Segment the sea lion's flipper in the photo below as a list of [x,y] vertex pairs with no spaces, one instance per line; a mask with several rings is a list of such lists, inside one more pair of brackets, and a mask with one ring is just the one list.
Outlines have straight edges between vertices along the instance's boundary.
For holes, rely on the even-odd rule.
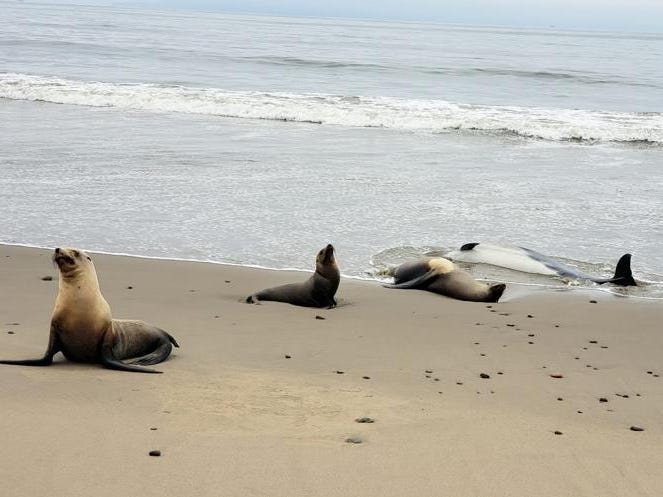
[[39,359],[15,360],[0,360],[0,364],[32,366],[48,366],[52,364],[54,355],[60,351],[60,344],[57,335],[57,331],[52,324],[49,337],[49,343],[46,351],[43,357]]
[[146,365],[153,365],[164,361],[170,354],[172,350],[172,346],[179,347],[179,346],[173,337],[163,330],[160,330],[163,334],[159,344],[155,350],[142,356],[132,359],[127,362],[128,364],[145,366]]
[[260,305],[260,302],[257,296],[257,294],[253,294],[253,295],[248,296],[245,300],[246,303]]
[[110,369],[133,372],[148,373],[155,373],[159,374],[163,372],[130,364],[126,364],[114,358],[111,345],[106,344],[102,344],[100,356],[100,361],[102,365]]
[[433,269],[428,271],[422,275],[411,280],[406,281],[396,284],[388,284],[382,285],[387,288],[398,289],[408,289],[417,288],[422,286],[426,284],[431,280],[440,274],[435,270]]

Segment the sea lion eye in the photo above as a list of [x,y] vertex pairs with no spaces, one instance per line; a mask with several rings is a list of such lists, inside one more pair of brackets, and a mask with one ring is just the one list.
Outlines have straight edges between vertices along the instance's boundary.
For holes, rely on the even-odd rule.
[[80,255],[79,251],[75,250],[74,249],[73,254],[75,257],[79,257]]
[[90,261],[91,261],[91,259],[88,255],[87,257],[87,260]]

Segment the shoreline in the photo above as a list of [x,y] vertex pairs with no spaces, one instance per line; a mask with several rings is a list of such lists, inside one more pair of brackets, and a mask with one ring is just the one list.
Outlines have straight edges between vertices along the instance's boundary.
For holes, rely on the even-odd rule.
[[[649,302],[663,302],[663,297],[653,297],[638,295],[623,295],[610,290],[609,288],[584,286],[543,284],[539,283],[516,282],[505,280],[490,279],[475,277],[478,281],[493,282],[502,282],[507,284],[507,296],[512,293],[508,290],[517,289],[517,294],[522,297],[529,291],[532,295],[540,292],[561,293],[576,293],[580,296],[597,294],[610,296],[622,299]],[[230,267],[289,273],[312,273],[314,269],[313,261],[310,269],[302,269],[289,267],[277,268],[259,265],[186,258],[175,258],[137,254],[83,249],[88,253],[106,256],[124,257],[142,260],[151,260],[169,262],[179,262],[205,264]],[[349,275],[341,272],[341,279],[379,285],[389,280],[366,276]],[[0,242],[0,247],[10,247],[50,251],[53,248],[37,245]],[[501,298],[500,302],[508,301]]]
[[[658,477],[663,439],[663,369],[661,365],[663,306],[629,299],[588,297],[577,292],[536,291],[495,304],[460,302],[427,292],[388,290],[374,283],[341,279],[337,309],[310,309],[269,302],[256,306],[241,302],[246,295],[265,287],[304,279],[301,272],[274,271],[234,266],[94,254],[102,292],[116,317],[142,319],[168,330],[182,345],[158,368],[163,375],[144,375],[106,370],[97,365],[69,363],[58,354],[52,367],[0,366],[0,405],[4,406],[0,433],[6,448],[0,454],[0,474],[11,497],[44,495],[112,495],[283,496],[453,495],[459,497],[531,497],[657,496],[663,494],[663,480]],[[37,358],[46,346],[49,319],[57,291],[57,279],[42,282],[43,275],[58,276],[50,260],[50,250],[0,245],[0,358]],[[163,451],[160,458],[147,456],[150,450]],[[371,417],[375,423],[356,423],[361,417]]]

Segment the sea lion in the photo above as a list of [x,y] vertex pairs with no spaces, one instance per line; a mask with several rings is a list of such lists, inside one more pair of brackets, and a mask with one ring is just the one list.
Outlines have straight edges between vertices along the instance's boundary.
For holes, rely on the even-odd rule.
[[340,283],[340,272],[334,256],[334,247],[330,244],[318,252],[316,259],[316,269],[313,275],[305,282],[288,284],[263,290],[247,297],[245,302],[257,304],[261,301],[273,301],[284,302],[299,306],[312,307],[335,307],[337,303],[334,297]]
[[497,302],[507,286],[502,283],[490,285],[480,282],[471,277],[468,273],[457,267],[448,259],[439,257],[403,263],[394,271],[394,284],[383,285],[388,288],[405,289],[417,289],[426,290],[459,300],[483,302]]
[[[179,347],[175,339],[165,331],[142,321],[112,319],[110,306],[101,293],[95,268],[91,258],[81,250],[70,248],[55,248],[53,260],[60,270],[59,289],[51,319],[49,342],[46,352],[42,358],[27,360],[0,360],[0,364],[39,366],[47,366],[52,364],[54,354],[61,352],[70,361],[100,363],[107,368],[133,372],[156,373],[161,372],[139,366],[156,364],[166,359],[172,350],[172,346]],[[121,362],[129,358],[128,363]]]
[[466,243],[458,250],[445,255],[456,261],[475,263],[483,263],[529,273],[549,275],[578,280],[588,280],[600,284],[609,283],[619,286],[638,286],[633,276],[630,264],[632,255],[627,253],[621,256],[617,263],[614,275],[610,278],[592,276],[528,248],[515,246],[503,246],[486,243]]

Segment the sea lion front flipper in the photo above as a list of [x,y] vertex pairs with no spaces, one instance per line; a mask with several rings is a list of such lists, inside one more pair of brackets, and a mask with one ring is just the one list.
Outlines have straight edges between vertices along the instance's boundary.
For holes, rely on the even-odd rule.
[[429,281],[440,274],[437,271],[433,269],[414,279],[403,282],[396,284],[386,284],[382,286],[393,289],[408,289],[417,288],[422,286],[429,282]]
[[51,324],[48,347],[43,357],[39,359],[15,360],[0,360],[0,364],[32,366],[48,366],[52,364],[54,355],[60,351],[60,346],[57,334],[57,329]]
[[129,364],[126,364],[116,359],[113,355],[111,344],[102,343],[100,354],[100,361],[103,366],[111,369],[123,371],[146,373],[151,373],[160,374],[163,372]]

